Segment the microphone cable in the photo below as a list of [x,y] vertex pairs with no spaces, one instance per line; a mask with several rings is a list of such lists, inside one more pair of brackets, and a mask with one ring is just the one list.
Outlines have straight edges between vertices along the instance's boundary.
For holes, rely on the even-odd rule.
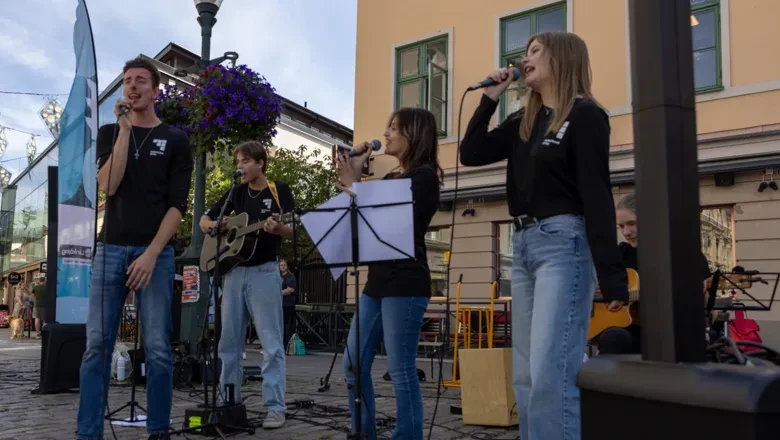
[[[108,399],[108,388],[106,385],[105,352],[105,341],[104,304],[106,281],[106,269],[107,251],[104,243],[103,247],[101,280],[100,301],[100,321],[101,355],[100,359],[101,377],[101,394],[105,401],[106,413],[111,414]],[[127,117],[126,112],[122,113],[120,109],[120,113],[117,117],[117,121],[114,126],[111,141],[111,151],[109,156],[110,160],[107,179],[107,187],[105,192],[106,200],[104,210],[105,211],[103,224],[104,240],[108,237],[109,213],[109,197],[114,197],[110,194],[114,157],[114,145],[116,141],[119,124],[119,119],[123,116]],[[114,440],[118,440],[113,424],[109,419],[109,424]],[[101,415],[101,433],[104,429],[103,423],[106,415]],[[133,129],[131,124],[131,135],[133,135]],[[136,307],[136,313],[141,312]],[[135,369],[134,363],[132,368]]]
[[454,184],[451,221],[450,228],[449,248],[450,256],[447,260],[445,280],[447,290],[445,310],[445,323],[443,327],[443,337],[447,342],[445,345],[445,349],[441,349],[439,355],[439,372],[437,384],[436,401],[429,429],[428,440],[430,440],[435,421],[442,392],[441,388],[443,379],[443,362],[446,350],[449,345],[450,302],[450,295],[452,288],[450,281],[450,270],[452,259],[453,244],[456,221],[456,213],[458,198],[459,170],[460,160],[461,134],[462,112],[466,94],[471,90],[467,89],[463,94],[460,101],[458,116],[456,148],[456,158],[454,178]]

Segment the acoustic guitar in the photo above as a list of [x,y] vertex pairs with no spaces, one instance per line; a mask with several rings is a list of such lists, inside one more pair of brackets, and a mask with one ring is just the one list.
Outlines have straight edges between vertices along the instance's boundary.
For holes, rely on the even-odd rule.
[[[638,323],[639,319],[639,275],[634,269],[626,269],[628,279],[629,301],[627,305],[613,311],[607,308],[608,302],[597,302],[593,304],[588,332],[587,340],[591,340],[608,328],[613,327],[626,328],[634,322]],[[595,295],[600,296],[600,291],[597,291]]]
[[[266,220],[249,223],[249,217],[247,213],[242,213],[233,217],[229,217],[224,230],[219,233],[219,244],[221,248],[218,262],[217,264],[217,238],[207,234],[204,240],[200,258],[200,269],[205,272],[213,272],[218,263],[221,277],[228,274],[236,266],[251,259],[257,248],[258,236],[252,233],[260,231],[265,226]],[[277,221],[283,224],[289,223],[295,219],[295,215],[291,213],[281,215]]]

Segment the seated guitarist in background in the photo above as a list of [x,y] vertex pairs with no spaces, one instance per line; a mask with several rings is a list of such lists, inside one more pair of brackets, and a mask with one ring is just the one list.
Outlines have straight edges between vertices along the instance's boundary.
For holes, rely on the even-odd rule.
[[[617,205],[616,212],[616,223],[626,241],[619,244],[619,248],[623,263],[626,268],[635,270],[641,275],[638,266],[637,250],[638,242],[638,233],[636,209],[636,193],[631,193],[620,200]],[[626,328],[614,327],[608,328],[597,337],[598,348],[600,354],[632,354],[641,353],[640,325],[633,323]],[[705,256],[701,253],[701,258],[695,262],[692,276],[697,276],[704,282],[710,277],[711,273]]]
[[[257,327],[257,333],[263,348],[262,374],[263,378],[262,397],[268,412],[263,424],[265,429],[281,427],[285,421],[285,349],[283,341],[283,308],[282,281],[277,263],[280,253],[282,237],[292,238],[293,228],[275,221],[282,212],[292,212],[294,206],[293,197],[289,186],[285,183],[268,181],[265,174],[268,160],[267,152],[263,145],[256,141],[247,141],[236,147],[233,154],[238,166],[243,172],[242,184],[236,187],[224,213],[248,213],[251,222],[266,220],[264,227],[258,232],[256,250],[249,260],[238,265],[225,276],[222,297],[222,326],[218,353],[222,363],[220,379],[220,388],[225,399],[225,386],[231,383],[234,387],[234,396],[237,403],[241,403],[240,390],[243,381],[241,360],[246,338],[247,319],[251,316]],[[200,220],[200,228],[207,233],[217,225],[215,220],[228,195],[227,191],[220,199]]]

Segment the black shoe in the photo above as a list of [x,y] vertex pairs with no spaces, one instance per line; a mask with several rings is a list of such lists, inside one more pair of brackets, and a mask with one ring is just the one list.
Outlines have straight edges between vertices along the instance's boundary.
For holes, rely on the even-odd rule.
[[166,434],[153,434],[148,437],[148,440],[169,440],[171,439],[170,435]]

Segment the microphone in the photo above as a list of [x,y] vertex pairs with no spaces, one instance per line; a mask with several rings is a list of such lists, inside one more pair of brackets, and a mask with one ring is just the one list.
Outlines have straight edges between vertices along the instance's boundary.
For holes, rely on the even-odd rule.
[[232,175],[232,178],[235,179],[242,177],[244,174],[243,170],[241,169],[236,169]]
[[[488,78],[478,83],[472,85],[467,88],[467,91],[471,91],[476,90],[480,88],[491,86],[497,83],[492,79]],[[512,67],[511,70],[514,82],[522,78],[523,73],[520,69],[516,67]]]
[[[366,151],[357,151],[354,147],[339,143],[334,144],[339,150],[349,150],[348,156],[353,157],[361,154]],[[377,151],[381,149],[381,141],[375,139],[370,142],[372,151]]]
[[[377,151],[382,148],[381,147],[381,141],[375,139],[371,141],[371,148],[373,151]],[[353,147],[347,156],[352,157],[362,154],[365,152],[358,152]]]
[[119,108],[119,116],[121,116],[129,112],[129,108],[127,106],[121,105]]

